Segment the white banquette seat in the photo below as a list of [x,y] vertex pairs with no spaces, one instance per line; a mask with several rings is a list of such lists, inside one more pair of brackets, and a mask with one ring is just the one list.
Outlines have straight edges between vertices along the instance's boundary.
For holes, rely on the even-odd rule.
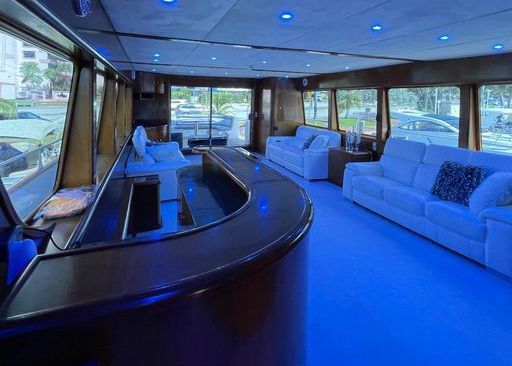
[[352,163],[347,166],[344,175],[343,196],[447,247],[507,276],[512,278],[512,205],[506,205],[487,208],[476,214],[467,206],[454,202],[441,200],[430,192],[443,161],[450,161],[483,167],[490,172],[512,172],[512,156],[509,156],[430,144],[394,139],[389,139],[380,162],[364,163]]
[[[295,136],[272,136],[267,138],[266,151],[266,158],[300,175],[309,180],[320,179],[327,179],[328,175],[328,156],[330,147],[339,147],[341,143],[341,135],[336,132],[323,129],[306,126],[298,126]],[[317,137],[319,136],[325,137],[312,142],[311,147],[304,149],[304,143],[312,137]]]
[[133,146],[128,157],[125,170],[125,176],[130,177],[153,175],[158,175],[160,180],[160,193],[162,201],[173,200],[178,198],[177,170],[190,164],[190,163],[183,155],[179,149],[179,145],[175,142],[157,143],[153,143],[148,140],[146,132],[144,128],[139,126],[134,132],[132,139]]

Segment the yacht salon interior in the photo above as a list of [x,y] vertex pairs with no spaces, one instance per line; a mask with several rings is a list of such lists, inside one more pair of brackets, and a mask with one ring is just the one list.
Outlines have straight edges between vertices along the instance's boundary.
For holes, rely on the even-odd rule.
[[512,366],[512,27],[512,2],[503,0],[314,0],[201,0],[1,0],[0,11],[0,365],[329,366],[434,366]]

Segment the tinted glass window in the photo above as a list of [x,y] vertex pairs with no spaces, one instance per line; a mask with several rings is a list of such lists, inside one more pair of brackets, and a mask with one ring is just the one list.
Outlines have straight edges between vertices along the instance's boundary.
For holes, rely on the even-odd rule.
[[422,88],[398,88],[389,90],[389,98],[391,122],[391,136],[395,138],[452,146],[458,146],[459,133],[460,91],[458,87],[426,87]]
[[329,124],[329,104],[328,91],[315,91],[311,92],[303,92],[303,99],[305,115],[305,123],[317,127],[328,128]]
[[0,174],[3,182],[19,215],[25,217],[40,204],[52,192],[55,183],[70,90],[73,71],[73,63],[31,45],[33,60],[27,60],[23,48],[27,47],[27,43],[0,31]]
[[377,98],[377,89],[363,89],[359,90],[336,90],[336,98],[338,118],[338,128],[341,130],[357,130],[358,125],[360,126],[364,134],[376,136],[376,130]]
[[512,84],[507,84],[503,85],[486,85],[481,88],[480,93],[481,129],[482,149],[485,151],[507,154],[512,154]]

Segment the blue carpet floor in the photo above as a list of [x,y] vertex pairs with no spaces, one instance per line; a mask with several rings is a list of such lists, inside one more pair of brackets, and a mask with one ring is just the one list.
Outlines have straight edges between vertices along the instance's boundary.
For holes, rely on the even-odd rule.
[[395,366],[448,365],[512,365],[512,283],[492,274],[484,268],[406,229],[343,199],[340,188],[327,182],[308,182],[271,162],[267,164],[296,181],[306,189],[314,202],[315,218],[310,237],[310,273],[308,315],[308,365],[391,365]]

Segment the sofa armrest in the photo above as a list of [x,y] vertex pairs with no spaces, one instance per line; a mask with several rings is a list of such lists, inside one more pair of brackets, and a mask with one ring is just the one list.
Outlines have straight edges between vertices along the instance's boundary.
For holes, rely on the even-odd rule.
[[328,179],[328,166],[329,152],[328,147],[324,149],[304,149],[304,167],[303,174],[304,178],[309,180],[316,179]]
[[268,145],[268,143],[270,143],[279,142],[288,140],[292,138],[294,138],[294,136],[269,136],[266,141]]
[[485,264],[490,268],[512,279],[512,205],[507,206],[500,206],[487,209],[481,212],[480,217],[486,220],[487,232],[485,247]]
[[375,175],[382,176],[383,172],[382,167],[379,162],[361,162],[357,163],[350,163],[346,165],[346,169],[350,170],[353,174],[354,175]]
[[480,214],[480,218],[486,220],[490,220],[499,221],[507,224],[512,225],[512,204],[507,206],[499,206],[483,210]]

